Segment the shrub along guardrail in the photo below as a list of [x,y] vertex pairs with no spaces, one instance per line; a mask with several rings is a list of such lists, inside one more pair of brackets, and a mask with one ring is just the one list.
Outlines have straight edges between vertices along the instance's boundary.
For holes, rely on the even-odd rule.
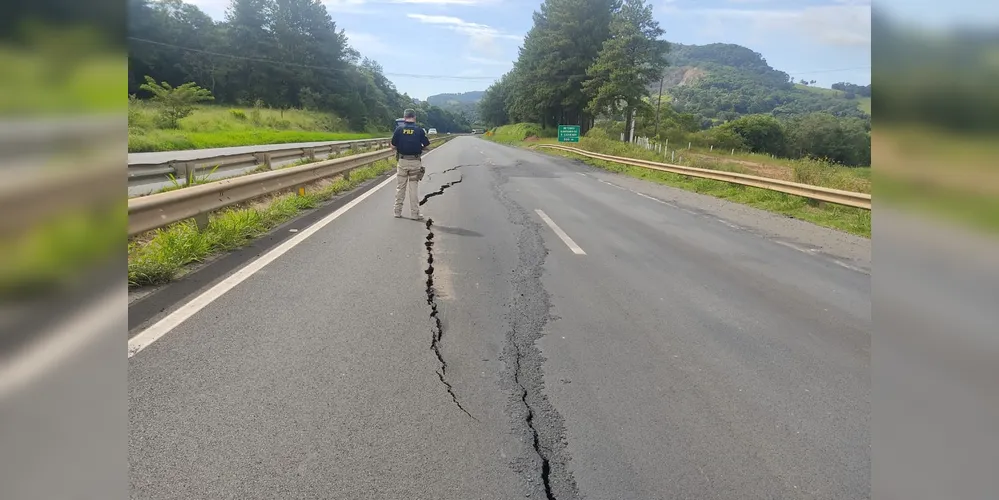
[[539,145],[539,147],[559,150],[596,159],[694,177],[710,179],[775,191],[821,201],[868,210],[872,207],[871,194],[859,193],[797,183],[782,180],[737,173],[667,164],[637,159],[600,154],[576,148],[558,145]]
[[[182,189],[128,199],[128,236],[132,236],[183,220],[194,218],[201,229],[207,225],[209,212],[264,196],[296,188],[318,180],[339,175],[347,176],[351,170],[393,157],[395,153],[393,149],[382,149],[374,151],[270,171],[231,178],[188,187]],[[432,138],[432,142],[444,141],[449,137]]]

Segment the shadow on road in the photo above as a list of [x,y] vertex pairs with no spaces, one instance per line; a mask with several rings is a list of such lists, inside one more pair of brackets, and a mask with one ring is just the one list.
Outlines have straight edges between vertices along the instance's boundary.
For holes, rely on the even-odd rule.
[[478,232],[466,229],[453,227],[444,226],[435,224],[434,227],[436,231],[459,236],[466,236],[483,237],[484,235]]

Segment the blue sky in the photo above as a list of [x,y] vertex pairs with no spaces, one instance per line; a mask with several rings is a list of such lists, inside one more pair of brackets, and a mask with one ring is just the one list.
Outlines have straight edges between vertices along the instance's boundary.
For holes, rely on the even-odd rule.
[[[366,56],[378,61],[399,90],[421,99],[436,93],[482,90],[511,68],[524,35],[532,24],[532,12],[540,6],[540,0],[323,0],[339,27],[345,30],[353,46]],[[762,54],[772,66],[795,77],[813,80],[826,87],[838,81],[866,84],[870,82],[870,0],[651,0],[655,14],[666,33],[666,40],[687,44],[734,43],[746,46]],[[229,0],[188,0],[216,19],[222,19]],[[879,8],[888,4],[922,4],[931,16],[935,4],[974,0],[879,0]],[[408,75],[436,75],[432,77],[417,77]]]

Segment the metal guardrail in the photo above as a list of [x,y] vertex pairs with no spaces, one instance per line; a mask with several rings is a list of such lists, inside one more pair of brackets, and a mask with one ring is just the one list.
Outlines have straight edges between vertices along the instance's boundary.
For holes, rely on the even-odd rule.
[[[391,148],[380,150],[271,171],[235,177],[161,193],[128,199],[128,237],[187,219],[195,218],[200,226],[206,225],[209,212],[271,194],[291,189],[325,178],[348,174],[352,170],[375,162],[393,157],[395,153]],[[431,140],[436,143],[448,137],[439,137]]]
[[871,194],[859,193],[797,183],[776,179],[729,172],[667,164],[631,158],[612,156],[560,145],[539,145],[539,147],[560,150],[592,158],[694,177],[710,179],[770,190],[836,204],[868,210],[872,207]]
[[158,180],[166,181],[172,176],[178,179],[188,179],[203,171],[207,172],[212,170],[221,171],[259,167],[271,168],[275,165],[293,159],[297,160],[308,158],[313,160],[332,154],[338,154],[356,148],[383,148],[389,146],[390,139],[382,138],[343,142],[308,148],[292,148],[262,151],[251,153],[242,153],[187,160],[174,160],[157,163],[140,163],[128,165],[128,183],[131,185]]

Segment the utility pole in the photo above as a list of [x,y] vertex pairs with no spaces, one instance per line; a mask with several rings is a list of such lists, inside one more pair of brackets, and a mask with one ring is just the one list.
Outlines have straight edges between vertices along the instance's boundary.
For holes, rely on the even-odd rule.
[[661,100],[663,84],[664,79],[664,75],[661,77],[659,89],[659,95],[657,103],[656,112],[655,136],[658,140],[659,119],[660,113]]

